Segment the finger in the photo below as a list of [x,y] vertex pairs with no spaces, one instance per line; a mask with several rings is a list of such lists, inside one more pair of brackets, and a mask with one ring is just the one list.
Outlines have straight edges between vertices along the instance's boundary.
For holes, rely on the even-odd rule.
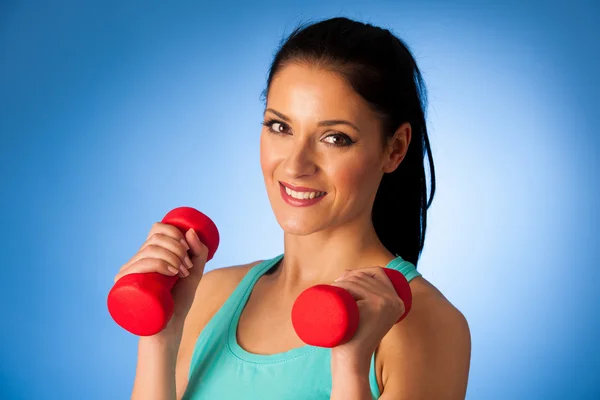
[[178,274],[179,270],[174,268],[171,264],[162,259],[152,258],[143,258],[128,266],[130,267],[126,269],[117,274],[114,279],[115,282],[124,276],[134,273],[144,273],[155,272],[160,273],[164,275],[173,276]]
[[167,249],[161,245],[155,244],[149,244],[139,252],[135,254],[131,261],[130,265],[144,258],[153,258],[160,259],[168,263],[168,264],[182,272],[185,276],[188,268],[183,260],[176,254]]
[[159,222],[155,222],[152,226],[147,237],[148,240],[152,235],[159,233],[173,238],[178,240],[184,239],[184,235],[182,231],[178,228],[172,225]]
[[387,275],[382,268],[376,267],[378,268],[371,268],[368,273],[364,270],[357,272],[357,276],[361,277],[361,280],[365,286],[369,287],[370,290],[380,296],[396,298],[399,297],[391,281]]
[[395,290],[391,281],[385,272],[384,268],[378,266],[373,267],[368,267],[354,270],[351,272],[357,273],[359,272],[368,274],[370,276],[383,283],[390,288]]
[[172,237],[163,234],[157,233],[149,238],[145,244],[140,251],[141,252],[147,246],[152,244],[160,246],[170,251],[178,256],[181,262],[188,268],[192,268],[193,266],[188,254],[188,251],[190,248],[185,239],[178,240]]
[[206,245],[202,242],[196,233],[194,229],[189,229],[185,234],[185,238],[190,247],[190,253],[192,257],[200,259],[206,262],[208,255],[208,249]]
[[371,293],[376,294],[382,294],[387,290],[383,284],[364,272],[359,272],[354,274],[346,276],[340,280],[343,281],[354,282],[363,287]]
[[158,245],[167,249],[178,256],[187,268],[193,267],[193,264],[189,258],[188,252],[189,246],[182,233],[179,240],[171,234],[162,233],[159,231],[171,231],[172,226],[164,226],[165,224],[157,223],[153,229],[154,233],[151,233],[135,255],[126,263],[120,268],[119,272],[125,269],[134,262],[140,259],[139,253],[151,244]]
[[341,276],[334,281],[336,281],[350,277],[357,277],[363,279],[367,285],[373,286],[377,286],[378,283],[380,283],[378,279],[375,279],[375,272],[371,269],[358,269],[352,270],[346,269],[346,272]]
[[330,285],[342,288],[348,291],[356,301],[362,300],[366,299],[372,295],[371,291],[366,287],[355,280],[343,280],[335,282]]

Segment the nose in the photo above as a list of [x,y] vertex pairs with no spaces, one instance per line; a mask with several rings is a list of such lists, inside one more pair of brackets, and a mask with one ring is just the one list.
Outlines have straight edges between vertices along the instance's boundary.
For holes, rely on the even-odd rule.
[[291,178],[298,178],[304,176],[309,176],[313,174],[317,171],[317,166],[314,148],[308,139],[298,139],[292,141],[291,145],[288,148],[288,153],[283,164],[283,168],[286,174]]

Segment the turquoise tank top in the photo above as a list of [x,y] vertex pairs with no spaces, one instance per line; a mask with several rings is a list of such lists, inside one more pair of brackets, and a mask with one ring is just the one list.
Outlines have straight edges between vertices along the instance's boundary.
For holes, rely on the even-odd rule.
[[[257,280],[283,258],[282,254],[274,258],[263,261],[250,269],[227,300],[207,324],[200,334],[194,348],[190,366],[188,386],[182,399],[187,400],[243,399],[248,400],[294,400],[317,399],[329,400],[332,387],[331,364],[331,349],[307,345],[281,353],[266,355],[261,355],[248,352],[238,344],[236,335],[239,318]],[[386,267],[400,271],[409,281],[421,275],[411,263],[397,256]],[[375,368],[375,354],[372,355],[369,376],[371,391],[374,399],[379,398],[380,394],[376,379]]]

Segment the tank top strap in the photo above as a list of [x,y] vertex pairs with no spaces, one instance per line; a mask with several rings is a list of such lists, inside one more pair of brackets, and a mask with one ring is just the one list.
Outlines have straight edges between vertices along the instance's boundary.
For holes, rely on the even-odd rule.
[[388,263],[386,267],[396,270],[400,272],[404,275],[408,282],[409,282],[415,278],[423,275],[416,269],[415,265],[399,256],[397,256]]
[[251,286],[253,287],[256,280],[266,273],[270,269],[283,258],[283,254],[262,261],[253,266],[246,274],[240,282],[232,294],[232,298],[234,295],[239,296],[243,296],[246,289]]
[[258,279],[278,262],[283,256],[283,254],[273,258],[262,261],[250,268],[223,305],[213,320],[218,321],[223,315],[228,321],[235,310],[244,297],[248,295],[247,291],[252,288]]

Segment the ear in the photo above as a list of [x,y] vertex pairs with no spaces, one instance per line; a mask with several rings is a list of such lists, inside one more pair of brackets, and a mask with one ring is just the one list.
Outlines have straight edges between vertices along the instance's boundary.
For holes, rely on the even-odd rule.
[[386,150],[384,156],[383,172],[388,173],[393,172],[400,164],[407,152],[411,139],[412,129],[410,123],[406,122],[401,125],[396,131],[393,137],[387,138]]

